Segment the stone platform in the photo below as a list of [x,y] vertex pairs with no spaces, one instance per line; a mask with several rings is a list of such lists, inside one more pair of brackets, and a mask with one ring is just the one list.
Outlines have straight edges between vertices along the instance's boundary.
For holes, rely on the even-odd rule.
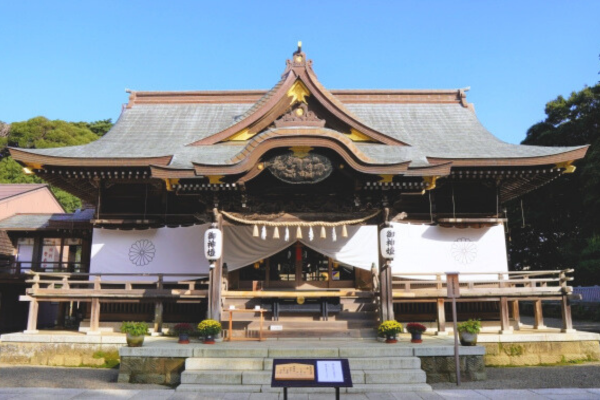
[[[398,390],[427,390],[427,383],[454,381],[453,334],[445,336],[428,332],[424,335],[422,344],[411,344],[408,334],[399,334],[399,343],[390,345],[375,339],[350,339],[342,338],[270,339],[260,342],[218,342],[214,345],[205,345],[195,338],[189,345],[179,345],[174,337],[147,337],[142,348],[127,348],[123,334],[104,332],[99,335],[88,335],[79,332],[41,331],[36,334],[15,333],[2,335],[0,339],[0,363],[11,364],[83,366],[95,366],[104,364],[103,355],[110,352],[119,352],[121,361],[120,382],[155,383],[174,385],[183,383],[180,390],[221,390],[246,383],[253,386],[243,390],[267,391],[272,358],[350,358],[354,382],[360,390],[366,390],[362,385],[372,385],[369,390],[374,391],[405,380],[402,384],[414,385]],[[460,347],[462,381],[485,379],[485,366],[498,365],[538,365],[564,362],[600,360],[599,334],[583,332],[561,333],[559,329],[534,330],[524,325],[511,333],[499,334],[492,329],[486,329],[479,336],[479,347]]]

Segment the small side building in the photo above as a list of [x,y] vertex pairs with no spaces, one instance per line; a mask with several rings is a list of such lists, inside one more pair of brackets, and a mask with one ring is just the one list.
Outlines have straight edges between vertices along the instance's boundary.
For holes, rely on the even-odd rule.
[[[94,210],[84,210],[68,215],[46,184],[0,184],[0,333],[23,330],[26,325],[28,310],[27,305],[19,301],[19,296],[24,294],[29,271],[34,270],[61,271],[73,271],[87,270],[86,251],[90,244],[84,245],[85,237],[89,237],[90,227],[89,222]],[[47,304],[40,310],[39,325],[46,326],[54,324],[58,310],[57,305]]]

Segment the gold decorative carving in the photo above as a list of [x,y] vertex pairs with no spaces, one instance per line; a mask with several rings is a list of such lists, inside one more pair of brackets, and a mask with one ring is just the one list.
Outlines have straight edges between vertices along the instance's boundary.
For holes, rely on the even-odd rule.
[[296,126],[308,126],[325,127],[325,120],[319,119],[314,112],[309,110],[307,104],[300,103],[297,107],[293,109],[274,122],[277,128],[283,127]]
[[175,185],[179,183],[179,179],[177,178],[166,178],[164,179],[166,186],[166,190],[168,191],[172,191],[174,190],[173,185]]
[[300,158],[304,158],[308,156],[309,152],[313,150],[313,148],[309,146],[293,146],[295,147],[290,147],[290,149],[296,157]]
[[212,184],[217,184],[224,183],[220,180],[225,177],[224,176],[224,175],[208,175],[207,178],[209,179],[209,183]]
[[425,188],[425,190],[432,190],[436,188],[436,182],[438,178],[441,178],[438,176],[424,176],[423,179],[427,184],[427,185]]
[[379,175],[382,179],[378,182],[388,183],[393,181],[393,179],[394,175],[388,174],[382,174],[384,175]]
[[250,132],[247,128],[233,135],[226,139],[226,141],[245,141],[250,139],[256,134]]
[[564,169],[563,173],[571,173],[575,172],[576,168],[577,167],[571,164],[575,161],[571,160],[572,161],[568,161],[556,164],[555,168]]
[[351,132],[348,136],[348,138],[355,142],[374,142],[374,140],[366,135],[357,130],[353,128],[351,128]]
[[305,98],[310,95],[310,91],[306,87],[300,80],[296,80],[296,81],[290,88],[287,93],[287,97],[292,97],[292,104],[299,102],[307,103]]

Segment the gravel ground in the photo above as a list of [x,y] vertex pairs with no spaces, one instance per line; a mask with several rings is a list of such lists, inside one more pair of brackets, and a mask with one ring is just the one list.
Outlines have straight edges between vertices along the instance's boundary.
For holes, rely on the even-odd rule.
[[460,387],[453,383],[436,383],[431,385],[434,390],[451,389],[528,389],[551,388],[600,388],[600,362],[586,362],[588,363],[563,366],[527,367],[514,367],[486,368],[487,376],[487,380],[483,381],[469,382],[462,382]]
[[0,364],[0,387],[36,387],[59,388],[105,389],[130,389],[134,388],[139,389],[171,389],[166,386],[150,384],[144,385],[136,385],[124,383],[117,383],[118,369],[82,368],[49,367],[45,366],[17,366],[4,364]]

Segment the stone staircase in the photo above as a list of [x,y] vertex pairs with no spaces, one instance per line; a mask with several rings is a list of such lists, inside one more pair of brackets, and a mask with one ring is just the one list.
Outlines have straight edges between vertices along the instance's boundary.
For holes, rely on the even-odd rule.
[[[273,358],[314,358],[318,359],[339,358],[348,358],[353,384],[353,388],[341,388],[340,393],[402,392],[431,391],[431,387],[426,382],[426,374],[421,368],[420,358],[412,356],[412,348],[399,346],[363,347],[358,343],[354,346],[339,346],[323,344],[312,346],[308,343],[305,347],[298,347],[265,345],[263,341],[255,346],[250,344],[233,348],[217,347],[203,349],[203,357],[188,358],[185,363],[185,370],[181,376],[181,384],[177,387],[177,392],[242,392],[246,393],[259,392],[282,392],[283,388],[270,388]],[[289,388],[289,394],[300,393],[334,393],[334,388]]]

